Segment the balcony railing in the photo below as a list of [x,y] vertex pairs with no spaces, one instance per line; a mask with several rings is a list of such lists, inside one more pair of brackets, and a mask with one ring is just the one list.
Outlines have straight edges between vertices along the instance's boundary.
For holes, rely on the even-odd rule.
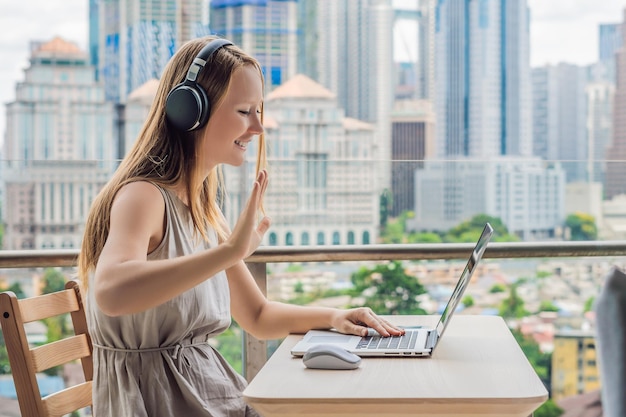
[[[428,260],[461,259],[466,258],[473,247],[473,243],[466,244],[388,244],[355,246],[261,247],[246,260],[249,267],[257,283],[263,292],[267,294],[267,263],[314,262],[386,261],[393,260]],[[592,257],[622,257],[626,255],[626,241],[594,241],[572,242],[532,242],[490,243],[483,258],[503,259],[514,258],[569,258]],[[0,251],[0,269],[15,268],[65,267],[76,266],[78,250],[22,250],[20,251]],[[249,381],[256,375],[267,359],[267,343],[244,333],[244,374]]]

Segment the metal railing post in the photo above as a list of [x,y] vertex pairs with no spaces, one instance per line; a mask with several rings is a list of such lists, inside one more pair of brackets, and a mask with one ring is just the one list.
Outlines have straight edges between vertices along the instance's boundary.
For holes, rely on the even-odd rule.
[[[267,342],[256,338],[244,331],[243,334],[243,375],[249,382],[253,379],[267,361]],[[264,262],[246,263],[255,280],[255,281],[265,296],[267,296],[267,264]]]

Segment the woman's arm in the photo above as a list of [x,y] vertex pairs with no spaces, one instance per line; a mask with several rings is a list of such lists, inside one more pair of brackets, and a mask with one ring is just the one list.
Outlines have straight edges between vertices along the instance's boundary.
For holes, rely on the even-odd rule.
[[162,239],[164,231],[165,204],[159,189],[147,182],[135,182],[124,186],[118,193],[112,205],[109,234],[96,267],[94,289],[97,303],[104,313],[113,316],[140,312],[163,303],[190,289],[219,272],[231,267],[255,250],[269,225],[269,221],[256,222],[256,213],[267,184],[267,176],[263,171],[255,183],[248,203],[228,240],[214,248],[191,255],[165,260],[147,261],[147,255]]
[[322,329],[335,328],[341,332],[350,334],[363,335],[367,333],[367,327],[371,327],[384,336],[404,334],[403,330],[391,324],[375,314],[368,308],[342,309],[293,305],[277,302],[268,301],[258,287],[245,263],[241,261],[226,271],[229,281],[231,300],[231,311],[234,319],[248,332],[259,339],[272,339],[284,337],[290,333],[304,333],[311,329]]

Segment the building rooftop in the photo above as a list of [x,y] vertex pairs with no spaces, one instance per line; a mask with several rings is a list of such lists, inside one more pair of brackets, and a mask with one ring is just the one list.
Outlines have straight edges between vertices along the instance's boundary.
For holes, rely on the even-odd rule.
[[67,41],[60,37],[56,36],[51,40],[47,42],[41,42],[33,43],[33,55],[39,55],[43,54],[50,55],[85,55],[85,52],[80,49],[77,45],[71,42]]
[[159,83],[158,79],[150,79],[139,87],[131,92],[128,97],[127,101],[135,101],[146,102],[151,103],[155,98]]
[[297,74],[267,95],[266,100],[267,101],[286,98],[313,98],[332,99],[336,98],[336,95],[320,84],[314,81],[310,78],[302,74]]
[[557,401],[557,405],[563,409],[563,413],[560,417],[602,417],[603,415],[601,396],[601,392],[599,390],[570,397],[567,397]]

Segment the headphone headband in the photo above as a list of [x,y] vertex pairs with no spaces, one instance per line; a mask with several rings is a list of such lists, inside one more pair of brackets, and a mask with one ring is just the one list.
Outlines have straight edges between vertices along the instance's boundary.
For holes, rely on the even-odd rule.
[[233,43],[225,39],[215,39],[204,46],[194,59],[189,68],[184,82],[174,87],[169,93],[166,100],[165,114],[168,121],[177,129],[183,131],[192,131],[201,127],[206,123],[210,114],[210,101],[204,89],[197,82],[198,76],[212,55],[221,48],[228,45],[233,45]]
[[198,74],[199,74],[206,64],[206,61],[219,49],[223,47],[229,45],[233,43],[225,39],[216,39],[207,44],[203,48],[197,55],[194,59],[189,69],[186,77],[186,81],[196,82]]

